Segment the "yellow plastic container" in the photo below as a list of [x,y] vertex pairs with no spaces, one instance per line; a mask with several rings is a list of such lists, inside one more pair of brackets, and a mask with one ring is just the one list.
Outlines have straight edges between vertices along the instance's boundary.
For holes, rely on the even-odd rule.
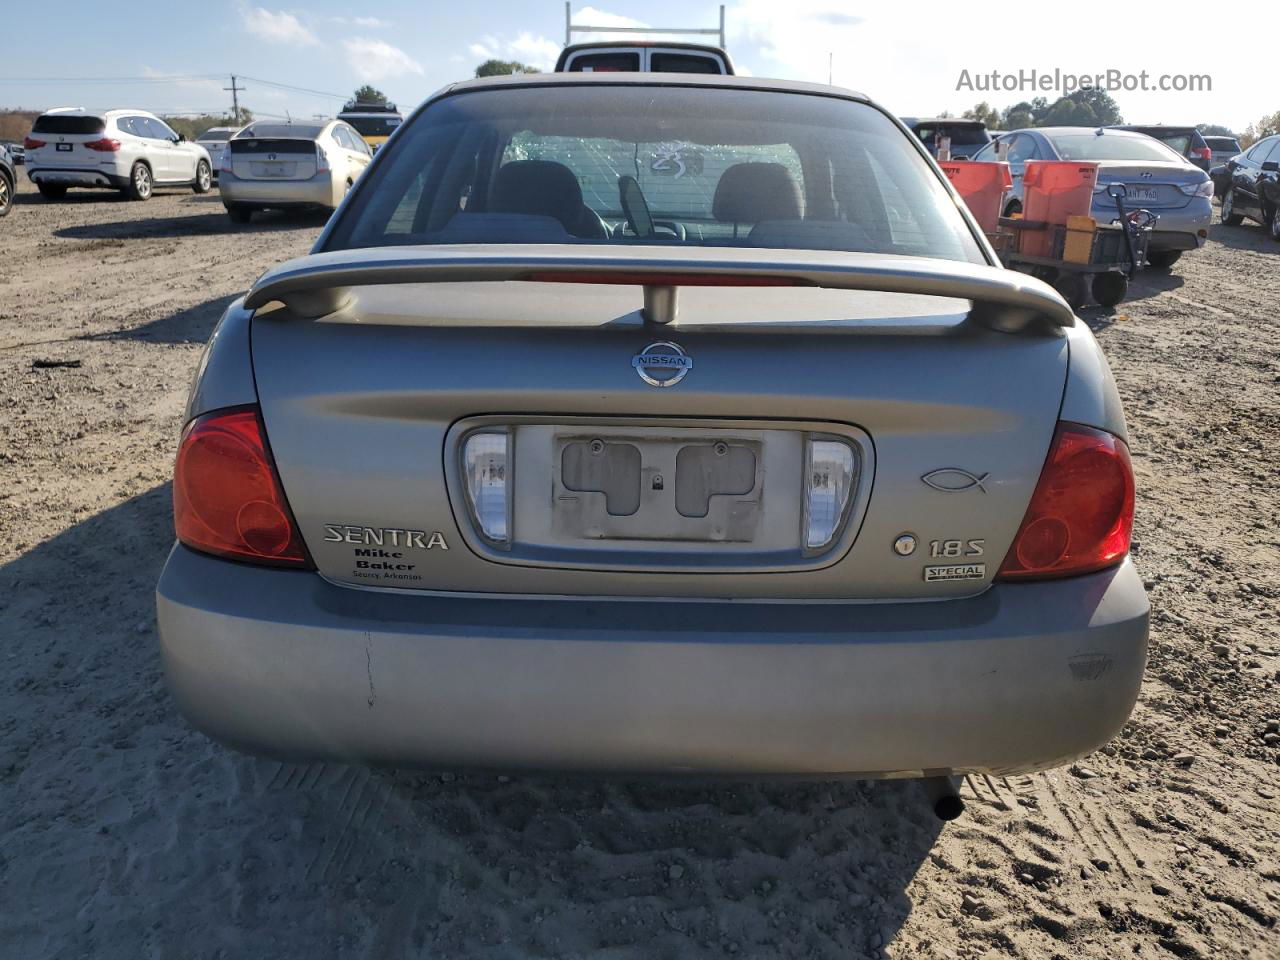
[[1086,264],[1090,262],[1097,223],[1091,216],[1072,215],[1067,218],[1063,258],[1067,262]]

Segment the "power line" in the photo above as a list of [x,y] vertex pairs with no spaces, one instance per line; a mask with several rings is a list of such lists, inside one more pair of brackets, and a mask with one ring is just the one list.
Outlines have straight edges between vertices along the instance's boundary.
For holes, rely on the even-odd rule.
[[[293,92],[326,97],[345,102],[353,98],[349,95],[345,95],[308,88],[262,79],[241,74],[237,75],[242,79]],[[402,98],[393,98],[398,101]],[[417,102],[410,100],[406,102]]]
[[[208,74],[184,74],[139,76],[57,77],[0,77],[0,84],[49,85],[66,85],[83,84],[158,85],[197,81],[224,81],[230,76],[231,86],[221,88],[232,93],[233,113],[237,116],[239,111],[238,95],[248,89],[238,81],[243,80],[292,93],[325,98],[345,102],[352,98],[346,95],[240,74],[212,73]],[[268,117],[281,117],[281,115],[254,110],[257,115]]]
[[312,89],[249,76],[241,74],[241,77],[246,80],[294,92],[302,93],[326,97],[345,101],[350,98],[345,95]]
[[47,84],[103,83],[128,84],[160,84],[178,81],[217,80],[224,78],[226,74],[203,74],[201,75],[177,75],[130,77],[0,77],[0,83]]

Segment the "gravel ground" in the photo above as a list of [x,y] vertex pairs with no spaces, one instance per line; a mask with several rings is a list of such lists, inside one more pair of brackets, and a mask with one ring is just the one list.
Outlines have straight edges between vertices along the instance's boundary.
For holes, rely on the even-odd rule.
[[1166,275],[1148,275],[1119,310],[1087,314],[1109,355],[1127,405],[1140,499],[1134,552],[1155,604],[1152,653],[1141,702],[1122,737],[1077,765],[1041,775],[966,785],[969,814],[940,829],[911,784],[637,783],[288,765],[236,755],[187,728],[163,687],[154,628],[152,589],[172,537],[167,485],[183,401],[200,349],[224,306],[267,266],[305,251],[321,227],[317,220],[279,217],[232,229],[215,198],[165,191],[146,204],[86,193],[45,205],[25,183],[12,215],[0,225],[0,955],[7,957],[177,958],[366,956],[779,957],[1274,958],[1280,955],[1280,532],[1276,460],[1280,436],[1280,248],[1257,226],[1215,227],[1213,243]]

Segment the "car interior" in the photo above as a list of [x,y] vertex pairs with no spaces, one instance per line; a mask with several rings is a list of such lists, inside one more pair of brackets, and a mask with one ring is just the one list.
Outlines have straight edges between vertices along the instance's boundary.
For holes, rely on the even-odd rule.
[[[434,127],[417,122],[404,131],[403,145],[390,164],[375,168],[352,202],[363,211],[340,219],[327,241],[329,249],[382,245],[490,243],[627,243],[841,250],[923,256],[982,262],[979,247],[955,209],[955,203],[904,133],[877,111],[854,103],[846,106],[868,113],[866,136],[851,135],[848,126],[796,123],[763,130],[744,103],[742,115],[674,121],[660,116],[652,103],[639,120],[623,111],[578,113],[544,106],[541,115],[486,117]],[[483,94],[454,99],[484,100]]]

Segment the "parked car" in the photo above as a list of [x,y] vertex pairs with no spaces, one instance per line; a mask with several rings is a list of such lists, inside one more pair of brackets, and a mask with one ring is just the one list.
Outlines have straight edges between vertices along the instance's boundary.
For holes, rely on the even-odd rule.
[[860,95],[823,85],[745,77],[555,74],[464,81],[435,94],[405,122],[305,256],[270,269],[220,319],[191,392],[173,480],[177,539],[157,586],[159,633],[170,690],[195,725],[231,745],[275,755],[434,766],[870,777],[1010,773],[1061,764],[1106,742],[1128,718],[1143,678],[1149,603],[1128,553],[1135,492],[1118,392],[1090,330],[1045,283],[1003,268],[949,183],[887,111]]
[[1193,126],[1153,125],[1116,125],[1108,128],[1140,133],[1154,138],[1162,142],[1203,171],[1208,172],[1213,162],[1212,151],[1202,134]]
[[1006,203],[1005,215],[1022,211],[1023,177],[1027,161],[1095,161],[1099,164],[1097,185],[1090,214],[1100,223],[1111,223],[1117,216],[1115,201],[1106,193],[1109,183],[1124,182],[1128,194],[1126,202],[1129,209],[1146,208],[1159,216],[1149,242],[1148,263],[1158,269],[1170,269],[1184,251],[1197,249],[1206,242],[1212,217],[1213,184],[1207,175],[1166,145],[1140,133],[1111,128],[1053,127],[1024,129],[1007,133],[972,157],[978,161],[996,160],[1000,144],[1007,142],[1013,188]]
[[954,160],[968,159],[992,139],[982,121],[951,118],[925,118],[903,117],[903,121],[921,141],[933,156],[937,158],[941,139],[945,137],[950,139],[950,157]]
[[734,70],[730,55],[721,47],[705,44],[669,42],[623,41],[600,41],[567,45],[560,53],[555,68],[555,72],[653,72],[734,75]]
[[1216,198],[1221,199],[1230,185],[1231,171],[1229,163],[1225,163],[1212,167],[1209,172],[1209,176],[1214,186],[1214,194]]
[[7,216],[12,208],[16,187],[16,173],[15,166],[9,153],[5,146],[0,145],[0,217]]
[[1211,163],[1216,165],[1226,162],[1242,152],[1239,142],[1235,137],[1206,135],[1203,137],[1211,152]]
[[25,161],[25,149],[22,143],[18,142],[12,142],[4,145],[10,156],[11,161],[16,165],[23,165]]
[[316,208],[334,210],[369,163],[372,155],[370,149],[354,128],[341,121],[335,120],[317,124],[252,123],[241,130],[230,140],[224,151],[219,183],[221,198],[231,220],[236,223],[249,223],[254,211],[266,209]]
[[1225,224],[1238,226],[1246,217],[1269,227],[1272,237],[1280,241],[1280,141],[1280,136],[1272,136],[1259,141],[1247,151],[1227,163],[1228,184],[1221,200],[1220,219]]
[[210,156],[214,180],[217,180],[222,164],[222,153],[228,141],[238,131],[239,127],[213,127],[204,131],[197,137],[196,142],[206,150]]
[[209,154],[200,145],[188,142],[155,115],[140,110],[124,109],[92,112],[79,108],[58,108],[38,116],[25,142],[27,175],[46,200],[62,199],[70,187],[118,189],[133,200],[149,200],[155,186],[191,186],[197,194],[211,190],[212,170]]
[[337,118],[351,126],[370,148],[371,152],[376,152],[402,122],[403,118],[394,103],[352,100],[348,102]]

